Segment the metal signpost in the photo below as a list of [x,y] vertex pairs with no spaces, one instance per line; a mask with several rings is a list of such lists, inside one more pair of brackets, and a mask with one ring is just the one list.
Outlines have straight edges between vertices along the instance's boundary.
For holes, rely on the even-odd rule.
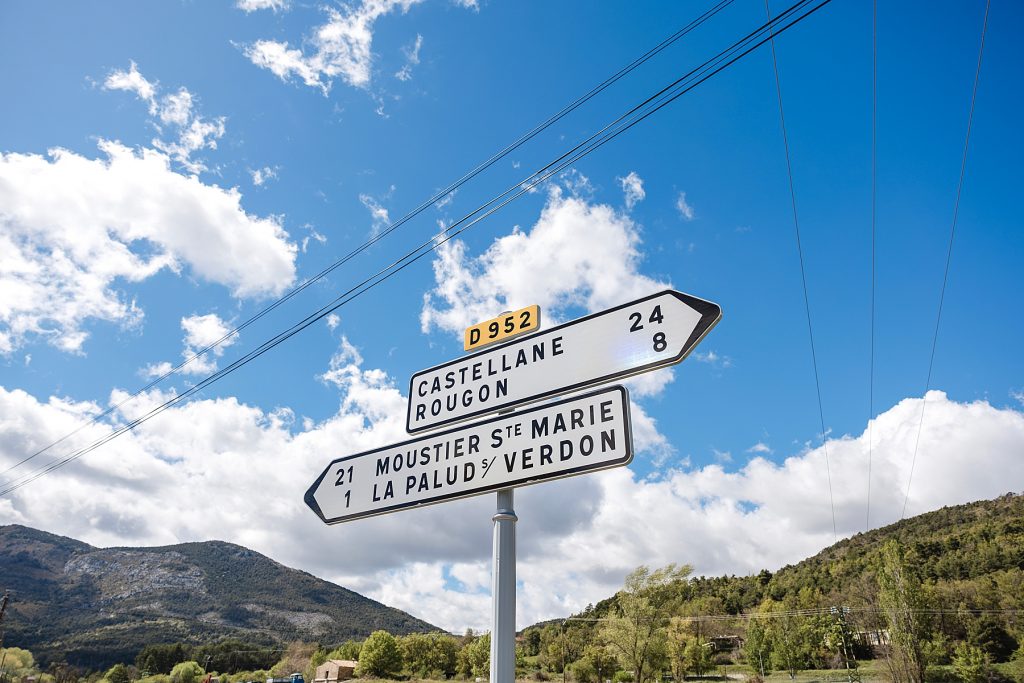
[[433,431],[394,445],[336,459],[330,463],[305,494],[305,502],[327,525],[498,491],[493,534],[491,683],[515,683],[515,534],[514,487],[625,465],[633,458],[628,392],[618,385],[515,412],[516,407],[681,362],[720,319],[722,310],[715,304],[671,289],[540,332],[505,340],[539,326],[539,306],[528,307],[473,326],[466,331],[466,349],[492,344],[485,350],[415,374],[410,382],[407,430],[411,435],[496,412],[496,417],[439,432]]
[[680,362],[721,318],[721,310],[716,304],[671,290],[662,292],[473,354],[415,374],[410,381],[407,432],[415,433],[540,399],[615,380]]

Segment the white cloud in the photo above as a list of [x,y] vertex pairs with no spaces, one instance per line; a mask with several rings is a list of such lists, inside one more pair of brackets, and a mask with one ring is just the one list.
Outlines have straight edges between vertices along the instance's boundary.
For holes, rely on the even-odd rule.
[[304,226],[309,230],[310,234],[302,238],[301,249],[302,253],[306,253],[309,245],[312,240],[322,245],[327,243],[327,237],[308,225]]
[[[390,219],[388,210],[380,204],[378,200],[367,194],[359,194],[359,200],[370,213],[372,221],[371,228],[371,233],[374,237],[390,225]],[[391,186],[391,192],[395,188]]]
[[[559,180],[563,187],[571,193],[574,197],[581,198],[589,198],[593,196],[594,192],[594,188],[589,178],[575,168],[571,168],[559,174]],[[537,191],[536,186],[534,186],[533,191]]]
[[425,296],[420,324],[425,332],[437,328],[459,336],[467,326],[501,312],[533,304],[540,304],[547,321],[554,322],[568,307],[581,307],[589,311],[599,310],[666,288],[667,284],[642,275],[638,269],[641,260],[639,228],[630,218],[603,204],[594,204],[575,196],[568,196],[555,185],[549,191],[547,202],[538,221],[528,233],[515,229],[512,234],[499,238],[479,258],[468,257],[464,242],[453,240],[441,246],[434,264],[436,287]]
[[748,448],[746,452],[750,453],[770,455],[774,453],[773,449],[763,442],[759,442]]
[[262,168],[249,171],[253,184],[258,187],[262,186],[270,180],[277,178],[277,167],[273,168],[266,166]]
[[202,161],[193,158],[193,153],[206,149],[217,149],[217,142],[225,133],[225,117],[218,117],[212,120],[207,120],[195,111],[195,99],[192,93],[182,87],[175,93],[158,97],[158,86],[147,80],[138,70],[136,63],[131,61],[129,71],[117,70],[110,73],[104,82],[104,89],[134,92],[138,98],[146,102],[151,116],[155,117],[153,124],[162,135],[168,125],[176,135],[175,139],[168,140],[154,138],[151,144],[171,157],[190,173],[198,174],[208,169]]
[[406,62],[400,70],[394,74],[401,81],[409,81],[412,77],[412,68],[420,63],[420,52],[423,42],[423,36],[418,34],[415,40],[409,47],[403,48],[403,52],[406,58]]
[[[204,376],[217,371],[217,358],[223,356],[225,349],[235,343],[239,337],[237,332],[230,334],[232,327],[215,314],[189,316],[181,319],[181,326],[184,332],[182,358],[187,362],[179,371],[184,374]],[[146,366],[141,374],[148,378],[162,377],[173,370],[172,364],[166,361]],[[210,346],[214,346],[200,356],[196,354]]]
[[169,361],[162,361],[157,363],[149,364],[140,370],[139,374],[147,380],[165,376],[172,372],[174,367]]
[[452,204],[454,200],[458,190],[452,190],[434,204],[435,208],[439,210],[444,208]]
[[692,221],[695,217],[695,213],[693,207],[686,201],[686,192],[680,192],[677,199],[676,207],[683,219],[687,221]]
[[1020,390],[1010,390],[1009,395],[1018,402],[1024,407],[1024,389]]
[[121,70],[114,70],[105,80],[103,88],[110,90],[121,90],[135,93],[138,98],[148,102],[154,107],[150,112],[155,114],[155,86],[140,73],[135,62],[131,60],[128,72]]
[[330,313],[326,319],[326,323],[331,331],[336,329],[340,323],[340,317],[334,313]]
[[204,354],[193,359],[181,370],[185,373],[196,375],[207,375],[217,370],[217,358],[222,356],[225,349],[237,341],[238,333],[228,335],[232,327],[215,314],[203,315],[195,315],[181,319],[181,327],[185,331],[183,359],[187,360],[208,346],[218,344]]
[[236,0],[236,7],[248,13],[261,10],[270,9],[275,12],[288,10],[290,6],[289,0]]
[[169,156],[154,150],[133,151],[116,142],[101,141],[99,146],[106,158],[90,159],[63,149],[50,150],[49,156],[11,153],[0,155],[0,321],[0,353],[7,354],[35,335],[66,351],[80,351],[87,336],[83,323],[93,318],[131,327],[140,323],[144,314],[136,302],[118,289],[119,284],[142,281],[167,268],[177,272],[187,266],[196,277],[228,286],[236,297],[277,295],[294,281],[296,249],[275,217],[260,218],[244,212],[237,189],[226,190],[171,171]]
[[[323,378],[343,392],[337,414],[296,431],[290,410],[264,411],[229,398],[200,401],[171,410],[73,464],[0,499],[0,523],[22,523],[103,545],[151,545],[217,538],[249,546],[281,562],[336,581],[451,630],[488,627],[487,590],[493,496],[484,496],[332,527],[325,527],[302,503],[302,493],[331,458],[404,439],[405,400],[385,372],[363,369],[358,351],[345,339]],[[639,479],[631,469],[620,469],[517,489],[519,625],[566,615],[615,592],[627,572],[642,563],[692,562],[699,574],[747,573],[795,562],[834,542],[822,447],[774,463],[757,456],[735,472],[716,464],[696,469],[677,464],[655,479]],[[1013,482],[1024,481],[1024,413],[980,402],[960,403],[935,390],[930,394],[908,514],[999,495]],[[912,397],[879,414],[873,426],[871,520],[876,526],[900,519],[922,399]],[[56,397],[42,402],[24,392],[0,388],[0,469],[71,430],[100,407]],[[867,433],[830,439],[828,445],[840,537],[863,531],[867,466]],[[109,428],[94,424],[75,437],[76,445],[100,437]],[[148,405],[167,400],[167,393],[145,395]],[[255,507],[250,500],[255,491],[272,491]],[[194,504],[216,498],[216,507]]]
[[636,204],[644,199],[646,195],[643,185],[643,181],[636,172],[630,172],[627,176],[617,178],[623,190],[625,204],[627,209],[631,210]]
[[366,87],[370,84],[373,58],[372,47],[374,25],[378,19],[396,10],[404,13],[423,0],[364,0],[360,3],[338,9],[326,6],[327,21],[316,28],[308,42],[313,50],[308,55],[299,49],[289,47],[287,42],[260,40],[245,48],[245,54],[255,65],[269,70],[286,82],[294,76],[307,85],[318,88],[327,95],[335,78],[339,78],[354,87]]
[[719,368],[727,368],[732,367],[732,360],[730,357],[721,355],[713,350],[709,350],[705,352],[694,351],[691,355],[696,361],[710,365]]

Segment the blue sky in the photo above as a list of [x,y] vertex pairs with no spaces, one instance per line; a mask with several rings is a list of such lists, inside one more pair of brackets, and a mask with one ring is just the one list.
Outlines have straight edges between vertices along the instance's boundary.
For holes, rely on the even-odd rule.
[[[457,247],[421,261],[359,299],[200,394],[192,409],[167,411],[138,432],[0,500],[0,521],[25,523],[102,544],[141,544],[215,538],[242,543],[453,628],[485,625],[487,500],[326,529],[300,502],[303,490],[332,458],[401,438],[402,400],[411,373],[461,355],[460,325],[518,306],[542,302],[547,320],[566,320],[668,285],[721,304],[724,319],[682,366],[635,383],[640,454],[628,471],[539,486],[523,494],[524,572],[521,621],[561,615],[611,592],[631,565],[683,560],[706,572],[741,572],[797,559],[834,540],[821,474],[824,458],[771,55],[765,46],[461,236]],[[252,316],[706,10],[712,2],[653,5],[379,1],[334,4],[214,2],[7,4],[0,11],[2,173],[0,191],[0,381],[6,406],[0,457],[5,469],[146,382],[147,369],[171,362]],[[914,2],[879,8],[874,417],[878,417],[877,524],[898,519],[925,385],[985,4]],[[1020,5],[992,3],[948,285],[933,372],[920,462],[908,513],[1000,493],[1018,481],[1024,378],[1018,159],[1022,155]],[[866,511],[871,271],[871,4],[835,0],[776,42],[833,474],[839,536],[863,529]],[[763,3],[736,0],[711,20],[471,182],[245,331],[204,367],[160,385],[180,391],[303,317],[547,162],[764,21]],[[682,497],[693,527],[708,526],[752,539],[716,556],[684,529],[652,549],[625,544],[596,522],[665,492]],[[281,531],[308,539],[375,537],[378,551],[354,564],[331,562]],[[573,548],[609,543],[623,551],[581,576],[566,563]],[[765,482],[813,491],[812,502],[772,508]],[[558,490],[582,502],[562,521],[544,516]],[[87,490],[58,511],[39,507],[42,491]],[[481,511],[476,527],[447,528],[445,520],[460,510]],[[788,529],[797,540],[757,543],[765,524]],[[975,486],[942,487],[963,468],[982,471]],[[199,499],[221,501],[213,519],[193,514]],[[131,510],[112,499],[151,497],[152,510]],[[242,510],[246,499],[274,497],[267,510]],[[153,510],[179,511],[174,524],[158,524]],[[426,528],[439,538],[433,546],[409,541]],[[158,470],[178,481],[162,488],[151,480]],[[152,396],[114,416],[130,420]],[[252,469],[243,491],[236,467]],[[632,524],[658,527],[656,515]]]

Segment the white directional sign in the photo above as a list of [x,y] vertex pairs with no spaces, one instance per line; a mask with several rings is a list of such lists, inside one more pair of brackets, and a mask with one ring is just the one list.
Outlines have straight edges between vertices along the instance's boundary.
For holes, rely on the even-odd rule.
[[332,524],[523,485],[627,464],[633,459],[627,390],[619,385],[592,393],[438,433],[433,433],[380,449],[340,458],[331,463],[304,495],[306,503],[325,523]]
[[416,373],[410,381],[407,432],[415,433],[523,403],[614,380],[680,362],[721,318],[721,308],[716,304],[672,290],[656,294],[540,332]]

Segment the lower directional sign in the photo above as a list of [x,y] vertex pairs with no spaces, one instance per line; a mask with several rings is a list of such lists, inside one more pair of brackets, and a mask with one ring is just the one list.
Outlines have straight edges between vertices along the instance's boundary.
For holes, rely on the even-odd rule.
[[325,523],[332,524],[494,491],[628,464],[633,454],[627,390],[619,385],[606,389],[450,430],[427,435],[387,447],[341,458],[332,462],[305,493],[305,502]]

